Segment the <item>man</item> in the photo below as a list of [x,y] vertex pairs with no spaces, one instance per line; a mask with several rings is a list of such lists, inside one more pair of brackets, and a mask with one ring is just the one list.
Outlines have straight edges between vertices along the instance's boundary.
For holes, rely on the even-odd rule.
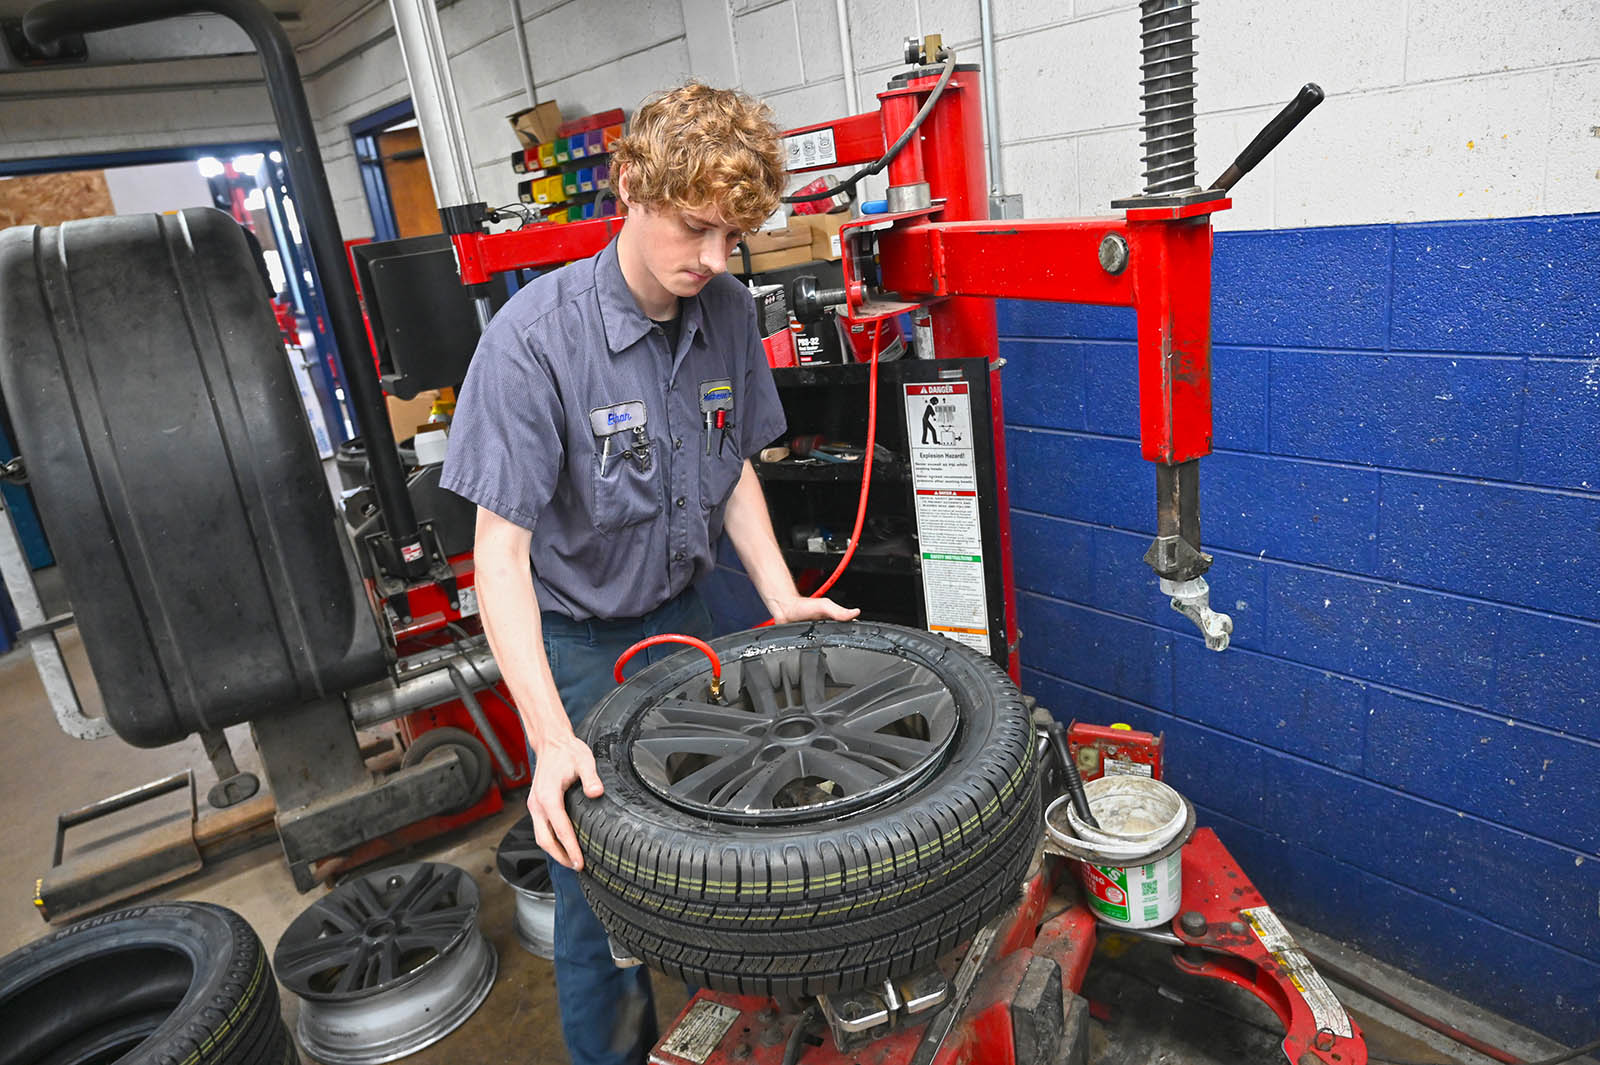
[[538,843],[551,856],[556,899],[556,972],[564,1038],[575,1065],[642,1063],[656,1035],[647,974],[613,966],[604,931],[583,899],[575,873],[583,864],[563,796],[576,783],[592,798],[603,791],[591,753],[572,728],[610,689],[614,658],[637,639],[665,631],[710,637],[711,620],[692,585],[712,568],[716,541],[725,530],[774,620],[851,619],[858,613],[826,600],[799,597],[775,540],[761,488],[748,459],[786,428],[747,290],[726,273],[726,260],[742,236],[775,210],[783,180],[781,143],[767,109],[742,94],[690,83],[643,104],[613,154],[612,170],[627,216],[620,236],[600,254],[543,276],[511,299],[484,332],[457,405],[442,484],[477,504],[475,566],[481,616],[494,654],[517,705],[536,766],[528,802]]

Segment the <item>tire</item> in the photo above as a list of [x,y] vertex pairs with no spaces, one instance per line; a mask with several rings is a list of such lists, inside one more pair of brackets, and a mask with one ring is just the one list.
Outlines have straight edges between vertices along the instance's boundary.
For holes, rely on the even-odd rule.
[[[583,724],[605,791],[593,801],[574,788],[567,800],[584,856],[583,889],[599,919],[621,947],[667,974],[718,990],[786,998],[859,990],[928,967],[1013,902],[1042,835],[1033,730],[1019,693],[1003,671],[976,651],[928,633],[889,625],[805,623],[737,634],[712,642],[724,665],[725,706],[708,695],[708,662],[695,651],[675,655],[643,670],[602,702]],[[859,722],[908,731],[892,740],[895,755],[926,758],[876,785],[858,772],[861,764],[874,764],[883,730],[866,733]],[[773,781],[796,774],[765,807],[748,799]],[[725,752],[696,759],[675,749],[702,745]],[[717,793],[694,784],[733,773]],[[857,745],[843,766],[835,758],[840,742]],[[780,772],[743,767],[751,764],[800,766]],[[826,773],[809,767],[823,757]]]
[[435,752],[454,748],[461,760],[467,784],[468,797],[460,803],[439,812],[446,815],[460,813],[478,803],[488,791],[493,779],[493,765],[487,748],[479,738],[466,730],[452,726],[439,726],[421,733],[402,756],[402,768],[419,765]]
[[295,1061],[292,1043],[280,1014],[277,988],[259,937],[239,915],[221,907],[203,903],[176,902],[128,909],[82,921],[27,945],[0,960],[0,1065],[46,1062],[55,1065],[282,1065]]

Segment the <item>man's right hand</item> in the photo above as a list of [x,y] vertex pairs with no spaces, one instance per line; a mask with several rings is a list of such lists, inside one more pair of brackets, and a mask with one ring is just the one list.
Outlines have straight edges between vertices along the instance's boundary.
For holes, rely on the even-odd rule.
[[572,785],[581,783],[585,796],[596,799],[604,793],[589,746],[569,732],[566,736],[546,741],[536,753],[536,763],[528,802],[537,844],[555,861],[574,870],[582,870],[583,862],[575,831],[565,809],[565,794]]

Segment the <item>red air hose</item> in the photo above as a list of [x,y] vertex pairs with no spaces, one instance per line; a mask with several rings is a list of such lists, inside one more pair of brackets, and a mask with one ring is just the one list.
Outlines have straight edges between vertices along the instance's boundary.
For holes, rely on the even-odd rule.
[[[822,585],[810,594],[810,598],[821,598],[844,573],[855,553],[864,523],[870,489],[875,449],[876,415],[879,355],[883,318],[874,323],[873,340],[869,363],[869,382],[866,443],[863,457],[862,482],[854,524],[845,552],[833,572]],[[680,634],[657,634],[633,644],[616,660],[613,677],[619,685],[624,682],[623,667],[634,655],[648,647],[669,643],[681,643],[699,650],[710,660],[712,672],[711,693],[714,698],[721,698],[721,662],[707,642],[694,637]],[[757,627],[771,626],[775,620],[769,619]]]
[[[875,440],[879,358],[881,334],[884,318],[874,322],[873,340],[869,361],[869,382],[866,441],[863,459],[862,482],[853,529],[844,553],[833,572],[809,597],[822,598],[844,573],[856,552],[864,522],[870,490],[875,453]],[[766,627],[775,623],[771,618],[756,627]]]
[[869,367],[869,384],[866,440],[863,458],[862,483],[854,525],[844,554],[834,571],[820,587],[810,594],[812,598],[822,598],[844,573],[856,550],[864,523],[870,489],[875,453],[875,441],[878,361],[882,328],[884,319],[875,321]]
[[710,685],[711,693],[714,698],[721,698],[721,661],[708,643],[695,637],[681,634],[668,633],[651,636],[637,642],[624,651],[616,661],[614,668],[614,679],[619,684],[624,682],[623,669],[628,661],[639,652],[649,647],[669,643],[678,643],[687,645],[703,653],[710,660],[712,675]]

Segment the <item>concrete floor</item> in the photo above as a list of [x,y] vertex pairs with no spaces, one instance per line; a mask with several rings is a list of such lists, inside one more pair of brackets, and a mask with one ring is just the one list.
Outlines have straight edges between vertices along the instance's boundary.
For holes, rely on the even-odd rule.
[[[0,658],[0,717],[7,740],[0,748],[0,853],[8,858],[0,872],[0,950],[12,950],[48,931],[33,905],[35,882],[49,867],[56,814],[183,769],[194,768],[205,816],[204,796],[214,777],[197,740],[155,750],[135,750],[115,739],[87,742],[69,739],[56,725],[27,653],[17,650]],[[1105,941],[1084,990],[1108,1019],[1094,1021],[1090,1056],[1095,1065],[1172,1062],[1202,1065],[1284,1061],[1270,1013],[1242,991],[1178,973],[1153,945],[1112,938]],[[520,814],[519,797],[510,796],[504,812],[396,859],[448,861],[469,871],[481,889],[481,927],[499,955],[499,973],[488,999],[464,1025],[438,1043],[404,1060],[420,1065],[545,1065],[567,1061],[559,1036],[552,966],[522,949],[514,936],[515,895],[494,872],[495,847]],[[206,900],[231,907],[251,923],[271,951],[285,927],[322,891],[297,894],[275,842],[222,861],[190,878],[155,891],[152,897]],[[1560,1051],[1554,1044],[1303,929],[1295,931],[1304,941],[1453,1024],[1530,1060]],[[1374,1060],[1485,1063],[1491,1060],[1465,1051],[1343,988],[1336,988],[1367,1035]],[[86,706],[94,713],[100,704],[80,649],[69,631],[63,642]],[[682,987],[658,977],[658,1010],[667,1022],[683,1005]],[[255,766],[246,728],[229,730],[242,768]],[[285,992],[283,1013],[293,1028],[299,1003]],[[80,829],[68,835],[70,853]]]

